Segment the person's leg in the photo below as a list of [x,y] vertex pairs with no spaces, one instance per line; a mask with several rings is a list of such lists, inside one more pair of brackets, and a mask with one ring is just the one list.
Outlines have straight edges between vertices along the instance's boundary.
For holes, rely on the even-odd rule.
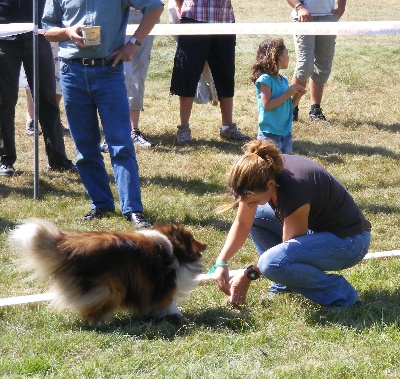
[[[71,134],[77,150],[77,167],[84,186],[92,201],[92,209],[97,208],[103,210],[114,210],[115,208],[113,196],[110,188],[109,179],[100,149],[100,142],[101,136],[99,128],[97,109],[92,97],[92,93],[88,90],[87,79],[87,75],[95,70],[95,67],[87,67],[77,63],[67,63],[63,62],[61,68],[61,76],[65,108]],[[112,95],[115,91],[110,91],[108,86],[108,92]],[[131,140],[128,135],[127,140]]]
[[[93,100],[97,107],[103,128],[105,138],[108,144],[111,162],[113,168],[115,180],[119,196],[120,205],[122,214],[126,215],[131,212],[142,212],[143,208],[141,200],[141,196],[138,167],[134,148],[130,138],[131,132],[129,114],[129,108],[123,70],[123,65],[114,67],[110,66],[104,66],[94,67],[93,74],[93,79],[96,83],[96,90],[93,96]],[[96,140],[96,147],[100,155],[99,140]],[[113,87],[113,91],[108,90]]]
[[220,104],[221,116],[221,121],[220,137],[224,139],[236,141],[245,141],[251,139],[239,131],[233,121],[233,107],[234,89],[235,67],[235,59],[236,35],[217,35],[211,37],[211,42],[208,53],[207,60],[213,79]]
[[[50,44],[43,36],[39,36],[38,43],[39,75],[38,80],[40,81],[39,90],[39,120],[41,127],[45,144],[49,167],[56,169],[69,169],[69,165],[73,166],[66,156],[63,134],[60,125],[60,113],[56,98],[56,93],[54,77],[54,64]],[[30,88],[33,88],[33,56],[32,41],[26,41],[25,45],[23,62],[28,81]]]
[[6,165],[13,166],[17,158],[16,154],[15,137],[15,109],[18,98],[18,87],[21,64],[23,48],[23,42],[15,41],[0,40],[0,128],[0,165]]
[[[170,93],[179,96],[180,110],[180,124],[178,128],[176,143],[180,145],[191,141],[189,122],[197,86],[206,61],[212,36],[192,35],[179,35],[178,41],[171,81]],[[183,23],[197,23],[193,20],[184,18],[180,21]]]
[[[314,69],[314,60],[315,40],[315,36],[294,35],[294,41],[296,57],[296,65],[294,73],[290,84],[298,84],[306,88],[307,82],[313,73]],[[297,105],[293,110],[293,121],[298,121],[299,106]]]
[[[271,248],[282,243],[283,224],[275,218],[275,213],[269,205],[265,204],[266,205],[258,206],[253,225],[250,234],[257,251],[260,256],[266,251]],[[285,292],[291,292],[291,289],[281,283],[273,282],[269,289],[269,293],[273,294],[277,294]]]
[[304,235],[277,245],[265,251],[261,256],[258,263],[260,270],[268,279],[276,281],[289,287],[294,291],[322,305],[333,306],[352,306],[358,299],[358,293],[343,276],[336,274],[329,274],[324,271],[336,271],[351,267],[360,262],[367,252],[370,242],[370,234],[366,232],[350,238],[341,238],[331,233],[322,232]]

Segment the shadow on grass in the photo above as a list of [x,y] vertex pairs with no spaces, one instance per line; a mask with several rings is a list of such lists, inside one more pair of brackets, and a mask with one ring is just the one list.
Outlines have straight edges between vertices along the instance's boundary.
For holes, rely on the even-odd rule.
[[0,217],[0,234],[7,232],[10,230],[15,228],[16,224],[16,223],[6,218]]
[[[160,320],[149,319],[145,320],[140,319],[130,318],[129,315],[117,317],[111,322],[96,328],[97,333],[115,333],[130,337],[137,339],[148,340],[154,340],[159,339],[172,341],[177,337],[187,336],[200,329],[214,330],[219,333],[221,330],[237,333],[244,333],[255,329],[253,326],[254,322],[249,313],[244,310],[239,313],[226,307],[215,308],[199,313],[195,313],[185,312],[185,318],[181,318],[176,316],[170,316]],[[77,322],[75,326],[79,329],[91,331],[94,329],[88,325],[82,322]]]
[[347,127],[361,126],[366,124],[374,127],[379,130],[386,131],[392,133],[396,133],[400,132],[400,123],[386,124],[381,123],[377,122],[363,121],[357,120],[353,120],[349,119],[351,120],[346,120],[345,122],[341,123],[342,126]]
[[[18,185],[14,185],[14,183],[10,181],[8,184],[0,183],[0,198],[6,198],[14,194],[21,195],[26,198],[34,198],[34,185],[33,180],[30,185],[27,185],[26,182],[22,183],[22,186]],[[47,193],[56,193],[63,196],[71,196],[75,197],[80,195],[83,196],[84,194],[84,190],[78,192],[76,191],[66,190],[62,188],[58,185],[54,185],[51,181],[53,176],[49,176],[47,180],[43,179],[39,179],[38,190],[39,195],[39,199],[43,197]],[[70,183],[75,182],[80,182],[79,176],[75,177],[69,179]]]
[[[214,148],[227,153],[234,154],[241,154],[242,150],[243,142],[239,142],[220,140],[209,140],[198,138],[192,130],[192,139],[191,143],[183,145],[175,145],[176,134],[169,133],[152,136],[152,141],[158,142],[157,143],[154,150],[167,153],[170,153],[172,149],[176,154],[186,155],[191,154],[193,150],[198,149],[202,147],[209,148]],[[218,134],[220,130],[216,130],[216,134]]]
[[362,305],[343,309],[339,308],[334,311],[328,311],[321,309],[315,312],[310,313],[308,320],[309,324],[316,324],[332,326],[337,324],[355,329],[360,331],[374,327],[386,327],[391,326],[398,327],[400,323],[399,315],[400,313],[400,290],[395,290],[390,292],[386,290],[377,291],[375,290],[368,290],[363,292],[362,297]]
[[294,154],[312,157],[316,157],[328,163],[335,164],[341,164],[345,163],[343,159],[340,155],[349,154],[359,156],[370,156],[377,155],[383,157],[394,159],[399,159],[400,155],[382,147],[376,146],[375,147],[358,145],[350,143],[316,143],[298,140],[293,142]]
[[191,193],[196,195],[201,196],[207,193],[216,193],[220,194],[226,191],[226,186],[214,183],[207,183],[199,179],[191,179],[185,180],[181,178],[175,176],[171,176],[163,177],[158,176],[147,178],[141,175],[140,177],[142,185],[155,185],[163,188],[168,189],[168,187],[178,189],[187,193]]

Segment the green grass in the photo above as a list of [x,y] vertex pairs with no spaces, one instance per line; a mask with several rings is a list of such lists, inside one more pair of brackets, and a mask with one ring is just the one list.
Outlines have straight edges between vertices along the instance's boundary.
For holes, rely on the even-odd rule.
[[[261,300],[270,283],[265,278],[252,284],[245,307],[240,311],[229,309],[225,295],[218,291],[213,282],[203,281],[181,305],[189,323],[147,322],[132,319],[124,312],[118,312],[113,323],[96,329],[90,328],[73,315],[51,309],[44,303],[0,308],[0,378],[236,378],[400,378],[400,336],[399,325],[400,303],[400,259],[367,260],[342,274],[360,291],[364,306],[327,314],[317,305],[298,295],[287,295],[271,301]],[[322,106],[331,123],[328,127],[307,121],[309,95],[300,103],[300,122],[294,125],[294,151],[321,163],[345,184],[373,225],[371,252],[400,249],[400,186],[399,157],[400,107],[398,97],[400,77],[400,35],[338,36],[332,76],[327,84]],[[160,144],[154,149],[137,149],[145,211],[151,220],[183,223],[209,245],[205,255],[205,271],[212,265],[221,248],[234,216],[234,210],[219,215],[215,210],[227,200],[226,191],[227,171],[241,152],[239,145],[219,140],[220,108],[209,105],[194,105],[191,121],[194,144],[189,147],[175,147],[173,143],[179,119],[178,98],[169,96],[169,90],[175,43],[171,37],[156,37],[146,86],[145,109],[141,118],[142,130]],[[0,178],[1,209],[0,220],[0,298],[48,291],[48,283],[28,282],[14,262],[15,254],[5,243],[9,230],[27,217],[42,217],[53,221],[62,228],[82,230],[130,230],[129,224],[117,214],[110,218],[87,223],[80,219],[88,211],[90,202],[78,177],[69,173],[54,173],[47,171],[43,144],[40,136],[40,173],[39,200],[33,200],[33,139],[24,135],[26,95],[21,89],[16,118],[17,153],[16,174],[13,178]],[[256,136],[257,114],[254,86],[248,79],[257,46],[266,35],[237,37],[236,86],[234,118],[243,132]],[[288,22],[290,10],[285,1],[272,0],[250,4],[239,0],[234,2],[237,22]],[[362,3],[349,1],[343,21],[400,20],[400,13],[397,0],[389,0],[378,6],[371,0]],[[256,250],[249,239],[230,263],[232,270],[244,267],[256,260]],[[289,69],[284,72],[290,79],[294,66],[293,38],[287,34],[284,38],[289,49],[291,60]],[[68,155],[73,158],[75,153],[71,138],[65,137]],[[104,157],[112,180],[109,156]],[[119,209],[116,191],[113,185],[117,209]]]

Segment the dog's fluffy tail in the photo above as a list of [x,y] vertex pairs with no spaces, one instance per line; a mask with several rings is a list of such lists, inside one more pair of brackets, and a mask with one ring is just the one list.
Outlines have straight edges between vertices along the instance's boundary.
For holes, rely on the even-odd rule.
[[61,234],[60,229],[52,223],[48,221],[40,219],[28,219],[13,230],[10,234],[8,241],[10,246],[18,251],[19,257],[17,260],[23,270],[32,272],[30,279],[39,278],[44,279],[54,274],[62,265],[65,259],[56,247]]

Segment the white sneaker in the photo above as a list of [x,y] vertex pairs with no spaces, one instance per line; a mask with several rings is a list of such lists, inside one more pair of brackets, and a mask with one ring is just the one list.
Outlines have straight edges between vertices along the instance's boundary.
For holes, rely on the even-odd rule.
[[184,124],[182,125],[178,125],[177,128],[178,128],[177,135],[175,142],[178,145],[182,145],[186,144],[191,143],[192,139],[191,138],[191,130],[189,126],[189,124]]
[[131,137],[134,144],[139,147],[150,148],[148,147],[152,147],[156,144],[151,143],[141,132],[137,130],[138,131],[132,132]]

